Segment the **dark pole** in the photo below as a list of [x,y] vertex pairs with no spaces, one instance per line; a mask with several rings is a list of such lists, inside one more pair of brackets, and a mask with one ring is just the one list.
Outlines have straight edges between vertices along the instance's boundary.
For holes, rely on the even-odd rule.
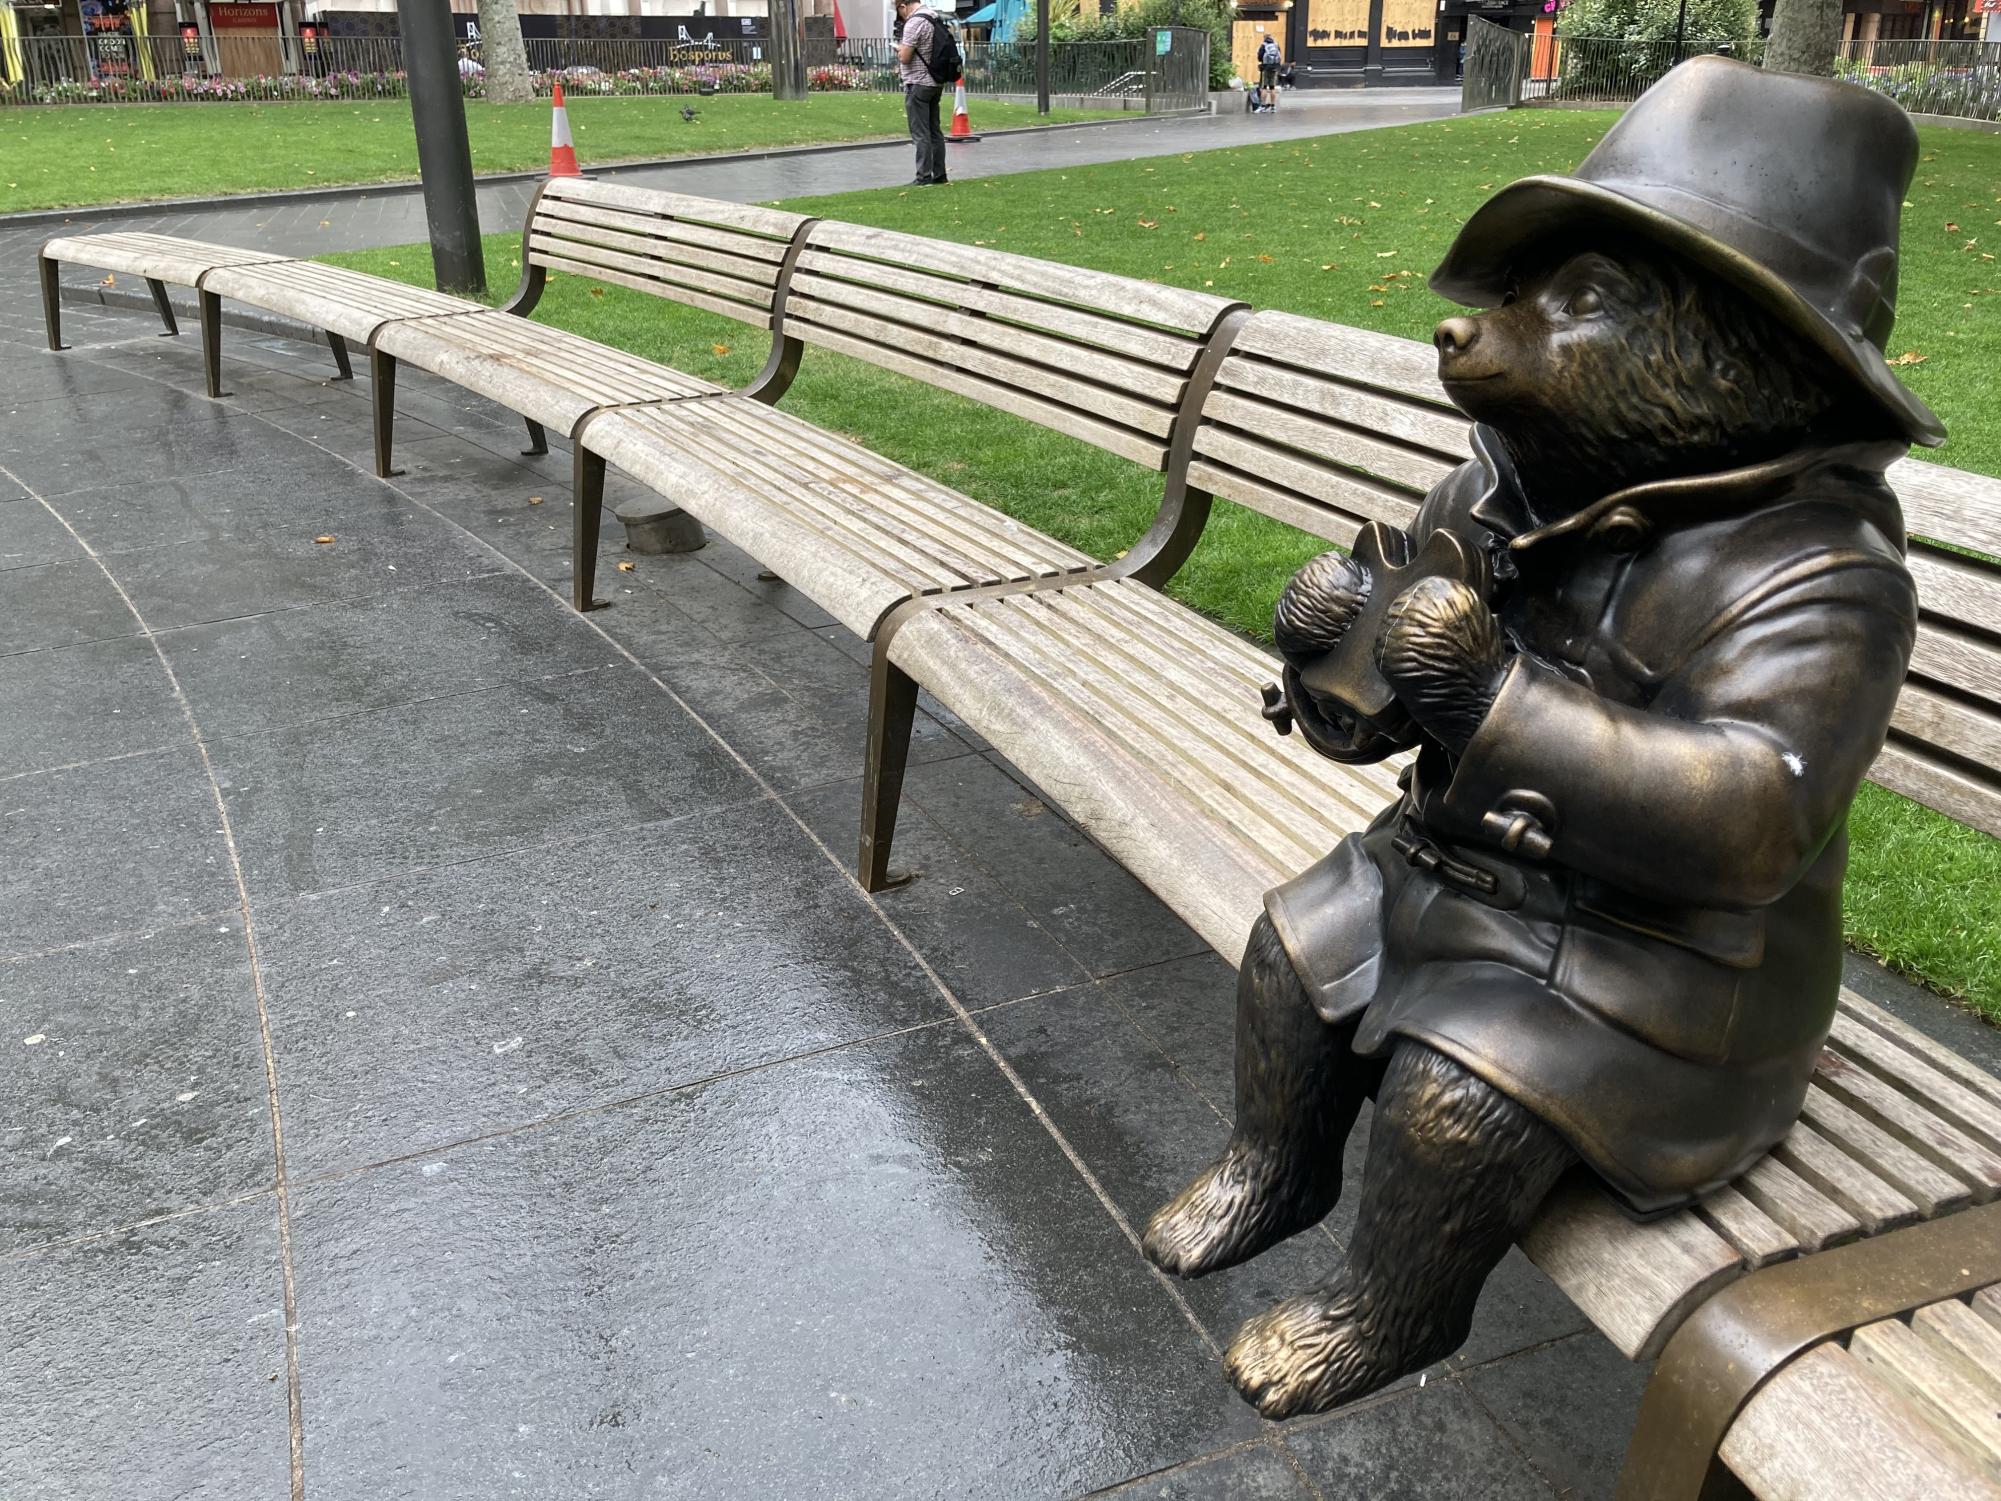
[[486,282],[466,123],[451,12],[447,0],[398,0],[399,23],[437,288],[456,293],[485,293]]
[[1678,12],[1673,63],[1678,64],[1683,58],[1687,4],[1687,0],[1680,0]]
[[1047,115],[1050,110],[1050,13],[1049,0],[1037,0],[1037,30],[1034,59],[1038,114]]

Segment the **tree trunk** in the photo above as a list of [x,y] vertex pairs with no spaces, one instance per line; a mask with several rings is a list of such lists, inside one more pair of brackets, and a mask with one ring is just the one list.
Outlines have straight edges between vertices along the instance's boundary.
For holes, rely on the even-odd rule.
[[521,103],[533,100],[534,90],[529,75],[516,0],[478,0],[478,17],[481,36],[481,61],[484,67],[484,96],[490,101],[502,103]]
[[1770,34],[1764,55],[1764,66],[1772,71],[1831,76],[1836,52],[1840,45],[1843,20],[1843,0],[1777,0]]

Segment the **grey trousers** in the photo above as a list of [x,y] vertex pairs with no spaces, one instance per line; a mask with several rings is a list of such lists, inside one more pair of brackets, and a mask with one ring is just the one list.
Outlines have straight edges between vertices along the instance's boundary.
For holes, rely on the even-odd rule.
[[913,85],[905,85],[906,113],[909,131],[915,150],[915,178],[921,182],[946,181],[945,141],[940,122],[942,88],[935,85]]

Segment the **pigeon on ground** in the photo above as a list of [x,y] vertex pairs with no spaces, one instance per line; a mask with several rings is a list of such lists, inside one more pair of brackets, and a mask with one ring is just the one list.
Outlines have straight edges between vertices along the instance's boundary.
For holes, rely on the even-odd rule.
[[696,120],[698,111],[693,107],[689,106],[683,106],[680,111],[680,115],[684,122],[692,123]]

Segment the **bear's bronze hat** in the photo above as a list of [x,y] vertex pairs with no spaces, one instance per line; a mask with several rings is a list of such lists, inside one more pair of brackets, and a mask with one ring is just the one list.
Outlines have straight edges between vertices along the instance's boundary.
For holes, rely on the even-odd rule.
[[1919,151],[1915,127],[1896,103],[1862,87],[1822,78],[1765,71],[1739,61],[1705,55],[1676,67],[1617,120],[1572,176],[1528,176],[1501,189],[1469,218],[1430,282],[1436,292],[1466,306],[1491,307],[1503,300],[1513,264],[1552,241],[1586,248],[1593,230],[1641,237],[1727,279],[1828,355],[1914,442],[1936,446],[1945,434],[1936,416],[1895,378],[1882,353],[1894,321],[1900,211]]

